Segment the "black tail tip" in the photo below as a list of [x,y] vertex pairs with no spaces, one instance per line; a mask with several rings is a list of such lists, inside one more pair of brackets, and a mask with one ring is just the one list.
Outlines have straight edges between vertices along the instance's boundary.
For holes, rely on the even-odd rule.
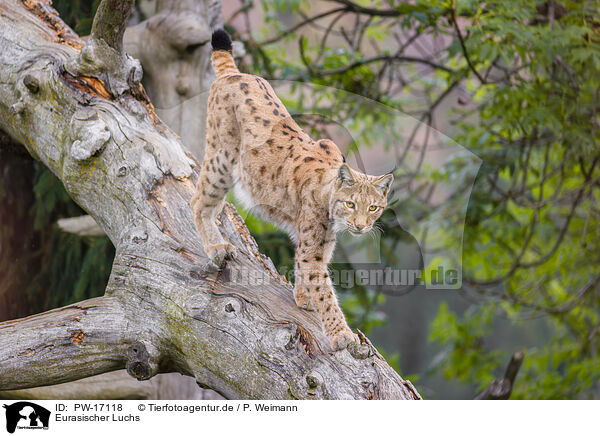
[[219,29],[214,31],[212,35],[212,42],[211,40],[213,50],[232,51],[232,43],[231,38],[227,32],[223,29]]

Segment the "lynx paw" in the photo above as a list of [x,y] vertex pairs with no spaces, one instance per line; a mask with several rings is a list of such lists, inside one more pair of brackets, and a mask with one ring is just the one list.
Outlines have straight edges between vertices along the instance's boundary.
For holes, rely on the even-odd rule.
[[222,268],[226,260],[230,260],[234,259],[237,253],[237,248],[229,243],[223,243],[219,244],[215,244],[210,246],[207,246],[205,250],[212,262],[216,267]]
[[342,350],[346,348],[351,344],[355,344],[360,343],[358,336],[351,331],[348,327],[347,327],[333,334],[328,334],[332,348],[336,351]]
[[309,311],[313,311],[315,310],[311,299],[308,294],[304,288],[294,289],[294,298],[297,306],[301,308]]

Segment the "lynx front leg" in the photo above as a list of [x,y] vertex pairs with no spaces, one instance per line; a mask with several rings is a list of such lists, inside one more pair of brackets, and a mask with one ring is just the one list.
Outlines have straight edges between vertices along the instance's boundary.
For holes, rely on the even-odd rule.
[[224,240],[217,226],[215,221],[223,206],[223,200],[231,186],[232,178],[230,172],[225,172],[223,168],[231,167],[231,163],[224,154],[220,153],[211,157],[207,155],[204,160],[200,171],[196,193],[192,199],[191,204],[195,223],[207,255],[216,266],[220,267],[226,259],[231,258],[235,255],[236,250],[234,246]]
[[344,316],[338,304],[330,278],[325,265],[316,263],[309,263],[300,267],[300,273],[301,285],[305,288],[316,310],[320,316],[322,321],[324,330],[329,339],[332,346],[335,350],[340,350],[345,348],[352,343],[358,343],[358,338],[351,330],[347,324]]
[[310,297],[305,287],[300,285],[302,279],[301,278],[299,268],[299,266],[296,262],[295,269],[295,281],[298,285],[294,287],[293,293],[295,301],[298,307],[310,311],[315,311],[314,306]]
[[303,303],[306,296],[321,317],[324,330],[335,350],[342,350],[352,343],[359,343],[358,337],[351,331],[339,306],[327,268],[327,264],[331,257],[335,241],[335,235],[328,230],[326,224],[322,224],[313,217],[302,217],[298,237],[298,245],[296,251],[296,267],[297,271],[294,296],[298,304]]
[[304,287],[294,287],[294,298],[297,306],[308,311],[315,311],[314,306],[310,297],[307,291]]

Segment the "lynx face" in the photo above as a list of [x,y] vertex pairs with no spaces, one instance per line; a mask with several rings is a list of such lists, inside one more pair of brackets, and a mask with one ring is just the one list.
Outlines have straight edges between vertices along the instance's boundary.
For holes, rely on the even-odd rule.
[[387,205],[387,197],[393,178],[391,174],[380,176],[370,176],[353,170],[345,164],[340,167],[336,188],[330,202],[334,231],[339,232],[347,230],[354,235],[360,235],[371,231],[375,223]]

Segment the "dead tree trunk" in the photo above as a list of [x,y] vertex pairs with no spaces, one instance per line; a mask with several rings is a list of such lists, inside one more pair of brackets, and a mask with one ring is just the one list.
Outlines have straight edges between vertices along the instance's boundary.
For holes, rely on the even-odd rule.
[[23,389],[72,381],[124,368],[137,380],[146,380],[161,372],[177,372],[194,377],[199,385],[215,390],[228,398],[286,399],[301,398],[419,398],[411,384],[401,379],[365,339],[371,353],[359,360],[346,351],[332,352],[316,315],[296,308],[289,283],[278,275],[270,260],[261,255],[236,211],[228,204],[221,215],[219,226],[224,235],[245,254],[216,273],[203,268],[207,261],[193,223],[189,204],[197,175],[197,165],[184,151],[177,137],[158,119],[139,82],[141,78],[139,63],[122,52],[122,34],[133,0],[103,1],[95,18],[92,34],[85,46],[44,1],[0,0],[0,127],[61,178],[71,197],[97,221],[116,247],[117,252],[105,296],[25,318],[0,324],[0,390]]
[[[161,120],[181,138],[181,142],[194,158],[201,160],[203,155],[206,117],[206,106],[209,87],[214,79],[214,73],[210,64],[210,40],[212,31],[223,26],[220,0],[170,0],[157,2],[155,14],[147,20],[125,30],[124,37],[124,48],[127,53],[140,61],[143,67],[145,88]],[[115,393],[129,398],[136,397],[160,398],[176,397],[175,392],[179,392],[178,399],[218,399],[223,398],[213,391],[199,388],[190,377],[162,375],[142,383],[133,383],[126,373],[121,371],[91,378],[88,385],[86,380],[63,384],[49,388],[34,388],[29,390],[12,392],[15,398],[26,396],[30,398],[62,398],[75,392],[79,398],[83,395],[95,398],[114,398]],[[59,227],[65,231],[83,236],[99,236],[105,234],[90,215],[58,220]]]

